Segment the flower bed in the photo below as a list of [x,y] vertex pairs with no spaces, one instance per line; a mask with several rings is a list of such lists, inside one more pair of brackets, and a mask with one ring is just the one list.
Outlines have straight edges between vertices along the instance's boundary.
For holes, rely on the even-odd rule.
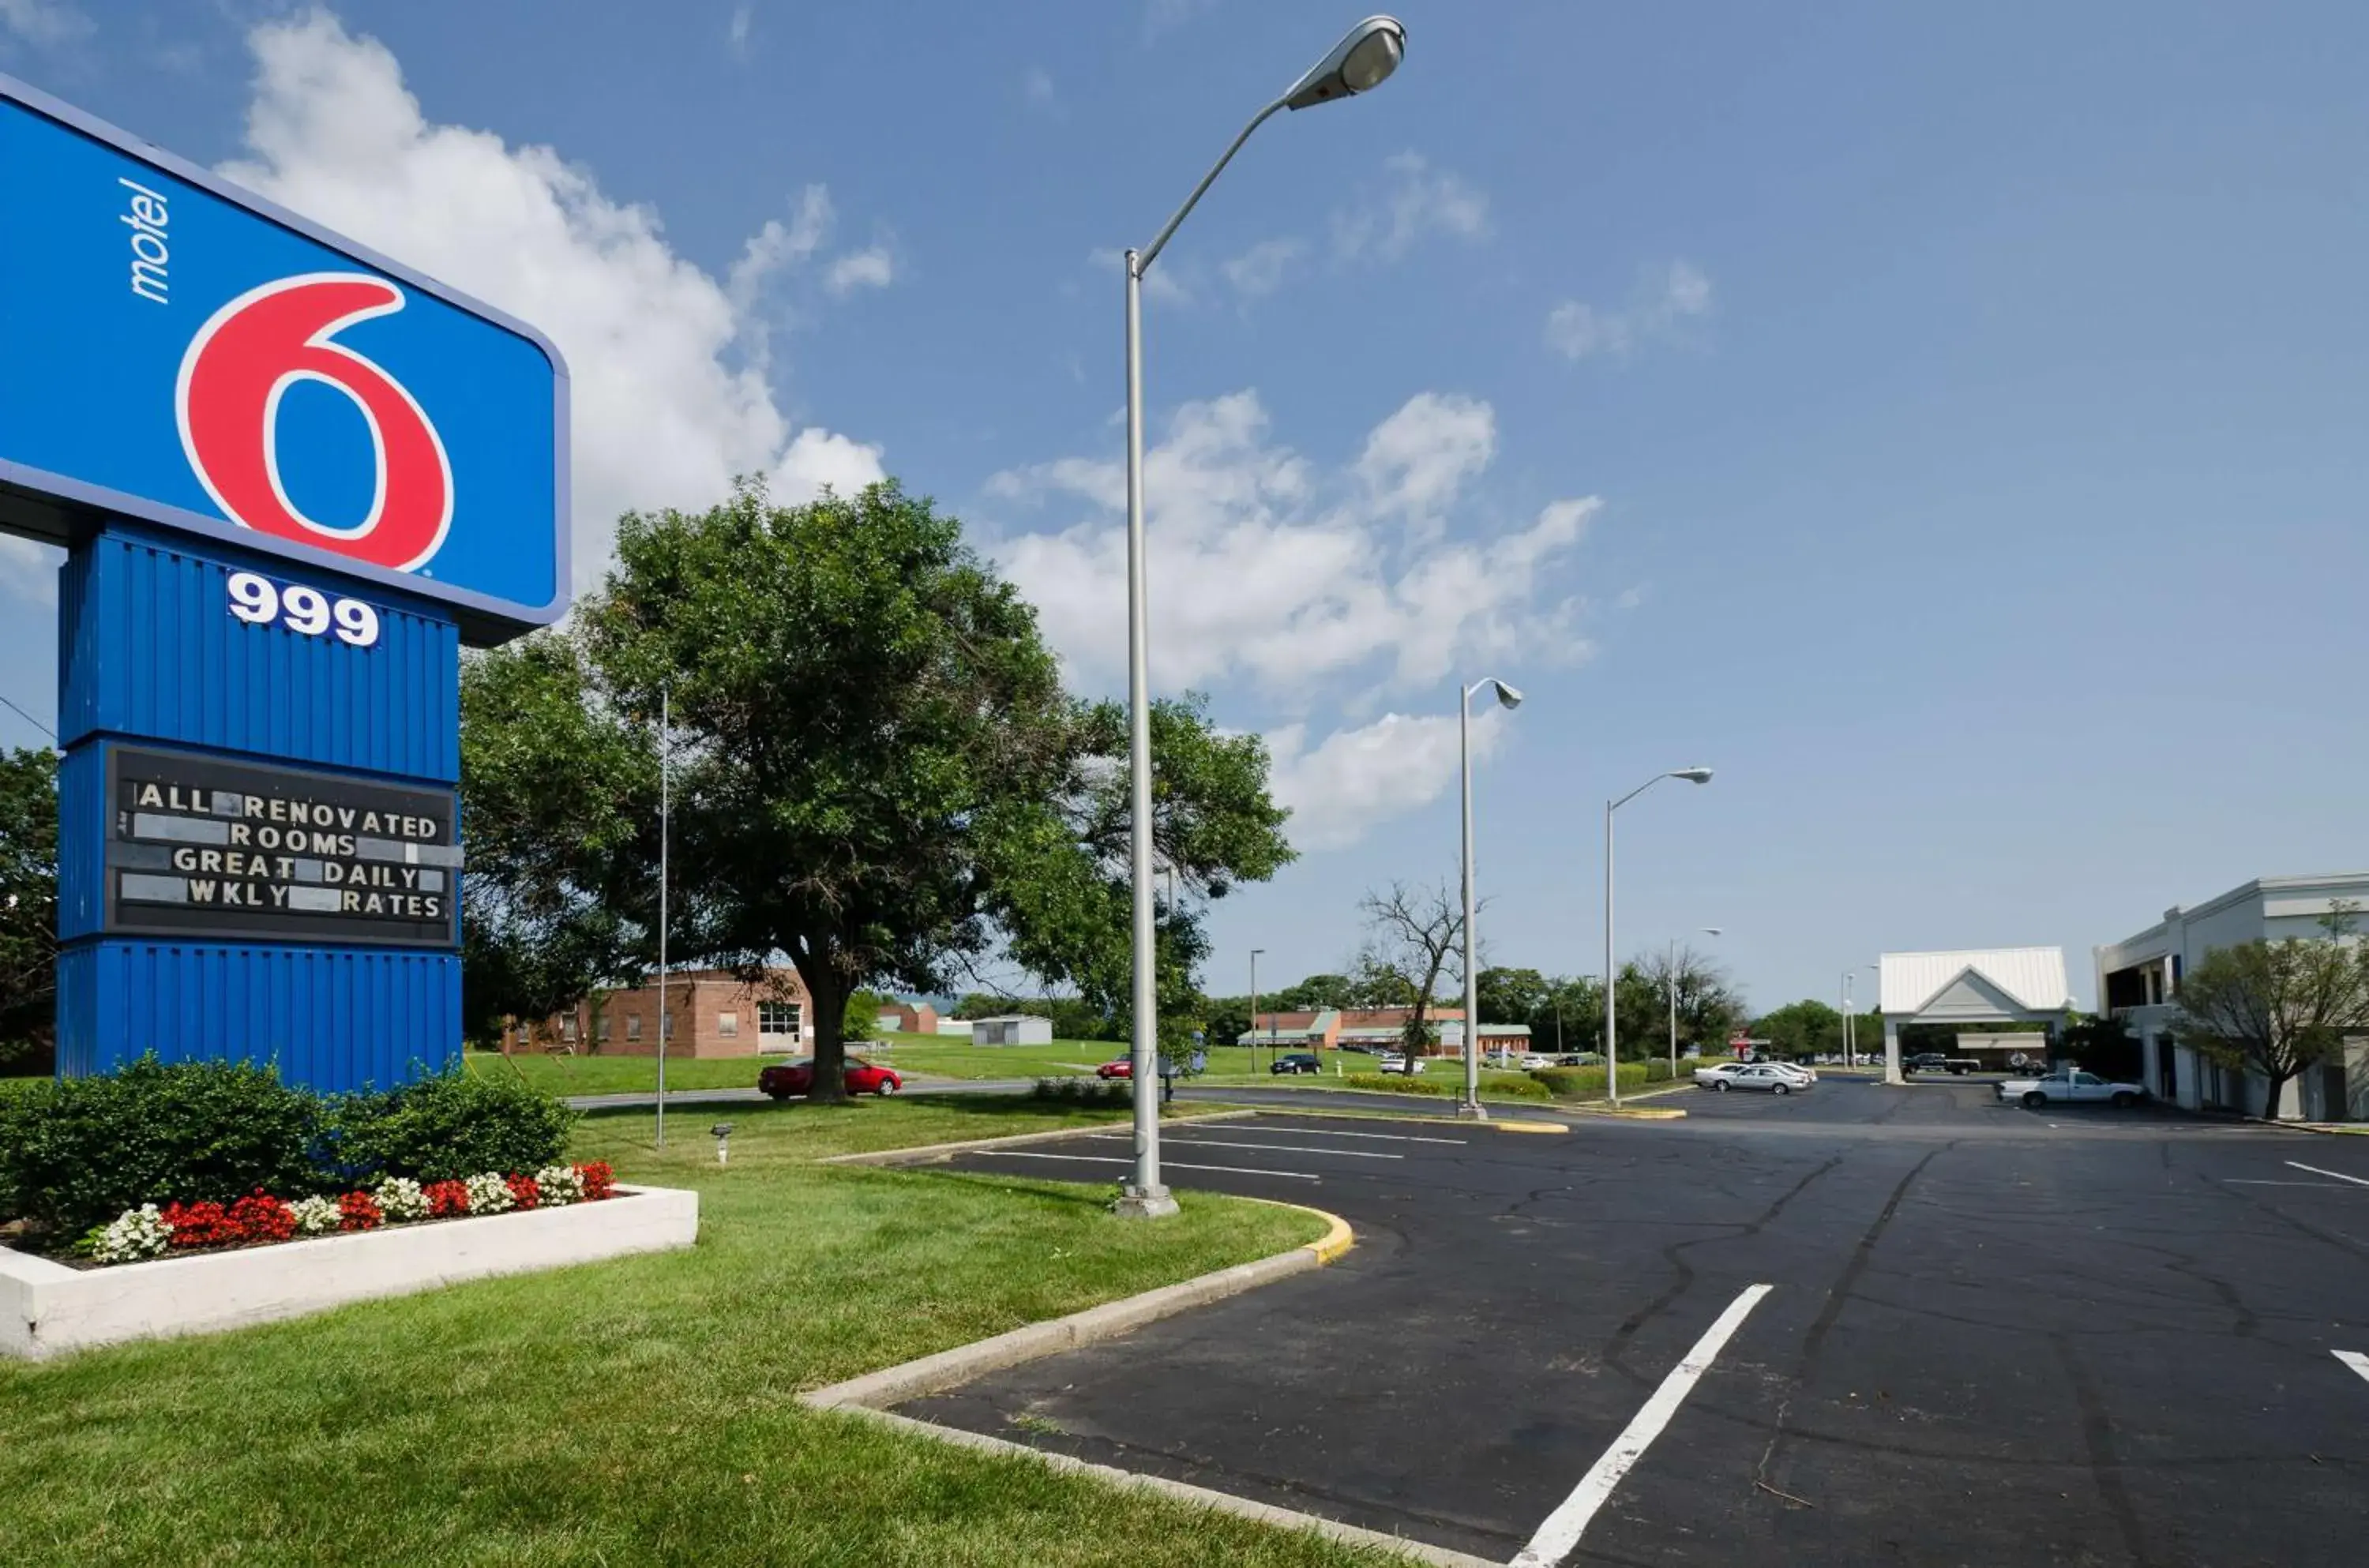
[[[145,1205],[105,1229],[123,1228],[126,1244],[156,1249],[136,1262],[68,1264],[0,1246],[0,1356],[40,1358],[122,1341],[208,1332],[303,1315],[341,1304],[424,1290],[472,1279],[578,1265],[627,1254],[690,1247],[696,1240],[699,1199],[695,1191],[617,1185],[599,1166],[476,1182],[382,1184],[372,1190],[290,1203],[257,1195],[227,1204],[185,1204],[170,1224],[165,1208]],[[468,1207],[473,1185],[486,1203],[508,1206],[475,1213]],[[557,1198],[581,1182],[582,1199]],[[325,1230],[306,1234],[307,1219]]]
[[173,1253],[270,1245],[296,1238],[365,1231],[440,1219],[489,1215],[605,1200],[616,1193],[613,1171],[604,1162],[546,1166],[533,1174],[486,1173],[461,1180],[423,1185],[407,1177],[386,1177],[372,1189],[300,1197],[292,1203],[259,1190],[225,1205],[217,1201],[142,1205],[94,1232],[80,1251],[100,1265],[146,1261]]

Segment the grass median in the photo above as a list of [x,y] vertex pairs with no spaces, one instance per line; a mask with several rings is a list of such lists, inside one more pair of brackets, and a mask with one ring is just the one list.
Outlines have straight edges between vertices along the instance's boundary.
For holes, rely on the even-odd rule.
[[1179,1219],[1154,1224],[1113,1219],[1101,1189],[1055,1183],[816,1164],[823,1155],[1114,1121],[1121,1109],[867,1102],[849,1108],[755,1106],[733,1116],[730,1166],[715,1165],[710,1116],[670,1116],[667,1150],[653,1148],[648,1113],[594,1116],[580,1127],[577,1157],[611,1159],[624,1178],[699,1188],[702,1240],[692,1251],[465,1286],[225,1335],[115,1348],[39,1366],[0,1363],[0,1560],[12,1564],[1167,1564],[1311,1565],[1385,1562],[1371,1553],[797,1407],[795,1392],[1313,1240],[1322,1222],[1288,1209],[1186,1192]]

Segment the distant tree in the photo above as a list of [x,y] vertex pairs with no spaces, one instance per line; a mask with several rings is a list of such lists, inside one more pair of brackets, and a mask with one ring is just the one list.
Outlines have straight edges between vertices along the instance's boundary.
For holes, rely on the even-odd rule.
[[1482,967],[1477,977],[1476,990],[1481,1022],[1495,1024],[1529,1024],[1536,1012],[1551,996],[1551,985],[1537,968]]
[[1750,1023],[1749,1035],[1768,1040],[1770,1053],[1782,1058],[1796,1058],[1841,1051],[1844,1022],[1838,1010],[1819,1001],[1807,998],[1766,1013]]
[[15,749],[0,756],[0,1069],[39,1071],[49,1065],[54,1033],[57,910],[58,816],[55,753],[45,749]]
[[[1669,1030],[1670,992],[1675,977],[1678,1036],[1681,1050],[1690,1044],[1711,1051],[1722,1047],[1746,1014],[1742,997],[1734,987],[1725,969],[1711,958],[1681,945],[1674,960],[1667,947],[1650,950],[1631,965],[1658,1001],[1659,1012],[1654,1036],[1666,1046]],[[1630,1026],[1625,1012],[1622,1020],[1624,1034]]]
[[2283,1086],[2306,1070],[2340,1053],[2346,1036],[2369,1031],[2369,949],[2353,938],[2359,907],[2340,900],[2323,919],[2321,937],[2252,941],[2214,950],[2184,974],[2176,992],[2178,1037],[2226,1067],[2259,1075],[2268,1082],[2265,1114],[2275,1118]]
[[1429,1016],[1440,986],[1461,986],[1462,906],[1446,885],[1414,887],[1394,882],[1387,889],[1369,892],[1360,904],[1367,921],[1367,936],[1357,962],[1362,990],[1402,998],[1409,1013],[1402,1034],[1402,1047],[1411,1058],[1435,1048],[1439,1036]]
[[1353,977],[1324,972],[1308,977],[1298,983],[1260,999],[1261,1011],[1319,1011],[1346,1009],[1366,1005]]
[[2126,1024],[2111,1015],[2070,1014],[2054,1041],[2059,1053],[2101,1077],[2125,1081],[2138,1080],[2144,1073],[2141,1042],[2130,1033]]
[[[1247,996],[1206,999],[1204,1013],[1207,1045],[1233,1046],[1252,1028],[1253,1023]],[[1261,997],[1261,1011],[1269,1011],[1266,998]]]
[[1603,1004],[1601,981],[1594,975],[1552,978],[1527,1020],[1535,1047],[1554,1054],[1601,1053]]

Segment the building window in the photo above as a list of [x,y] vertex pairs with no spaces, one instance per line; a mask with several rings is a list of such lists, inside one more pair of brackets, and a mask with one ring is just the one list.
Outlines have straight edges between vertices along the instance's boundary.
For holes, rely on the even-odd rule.
[[607,1043],[611,1039],[612,1024],[611,1017],[604,1013],[596,1022],[596,1043]]
[[626,1039],[630,1042],[637,1042],[641,1039],[643,1018],[637,1013],[626,1015]]
[[802,1009],[801,1004],[761,1001],[758,1005],[759,1023],[761,1036],[784,1036],[795,1037],[802,1034]]
[[674,1015],[670,1009],[660,1013],[660,1036],[662,1042],[671,1040],[675,1032],[673,1026]]
[[572,1016],[562,1020],[562,1037],[566,1042],[574,1043],[578,1037],[578,1020]]
[[718,1013],[717,1029],[719,1036],[728,1038],[737,1037],[738,1027],[738,1014],[734,1012],[726,1012]]

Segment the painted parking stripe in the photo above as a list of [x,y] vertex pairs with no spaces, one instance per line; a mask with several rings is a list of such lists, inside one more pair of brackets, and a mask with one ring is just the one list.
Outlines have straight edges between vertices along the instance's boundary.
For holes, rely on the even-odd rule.
[[2369,1355],[2352,1351],[2333,1351],[2333,1356],[2365,1379],[2369,1379]]
[[2318,1182],[2273,1179],[2225,1178],[2225,1185],[2249,1185],[2316,1189],[2320,1190],[2349,1190],[2344,1187],[2332,1183],[2322,1181]]
[[2287,1161],[2286,1164],[2293,1168],[2361,1186],[2369,1187],[2369,1180],[2307,1165],[2298,1162]]
[[[1299,1146],[1245,1143],[1194,1138],[1189,1139],[1172,1133],[1165,1140],[1169,1147],[1201,1148],[1219,1148],[1286,1152],[1303,1152],[1334,1157],[1392,1160],[1403,1160],[1406,1156],[1395,1153]],[[1090,1135],[1100,1140],[1130,1140],[1131,1134],[1114,1133]]]
[[[1161,1163],[1163,1169],[1254,1174],[1321,1182],[1321,1176],[1305,1173],[1225,1166],[1193,1164],[1163,1159]],[[1015,1150],[989,1150],[981,1152],[994,1158],[1060,1161],[1133,1166],[1132,1159]]]
[[1469,1139],[1401,1135],[1393,1135],[1297,1127],[1267,1127],[1255,1126],[1235,1125],[1229,1129],[1238,1133],[1257,1133],[1279,1136],[1315,1136],[1368,1140],[1384,1140],[1427,1144],[1463,1146]]
[[1659,1435],[1722,1347],[1773,1286],[1763,1283],[1749,1287],[1726,1309],[1670,1373],[1566,1500],[1539,1527],[1524,1551],[1513,1560],[1512,1568],[1552,1568],[1574,1549],[1592,1517]]

